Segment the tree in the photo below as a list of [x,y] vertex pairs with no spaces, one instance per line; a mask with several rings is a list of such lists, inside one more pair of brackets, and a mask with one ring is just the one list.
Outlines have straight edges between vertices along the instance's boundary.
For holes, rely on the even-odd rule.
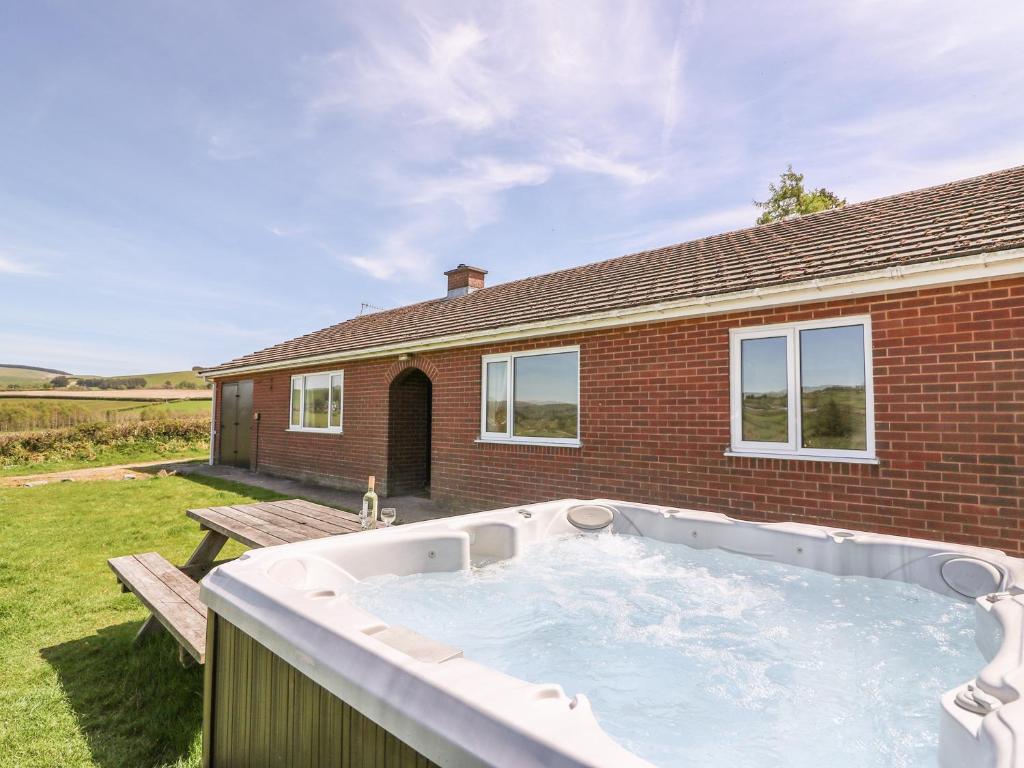
[[780,176],[778,185],[769,183],[769,198],[764,201],[753,201],[756,206],[764,211],[757,220],[757,224],[764,224],[816,212],[845,206],[846,201],[823,187],[809,191],[804,188],[804,175],[796,173],[790,164]]
[[837,402],[836,396],[832,393],[822,404],[815,415],[814,424],[816,436],[825,438],[832,437],[847,437],[852,434],[853,428],[851,414]]
[[51,381],[52,386],[56,388],[65,388],[70,384],[70,380],[67,376],[59,375],[54,377]]

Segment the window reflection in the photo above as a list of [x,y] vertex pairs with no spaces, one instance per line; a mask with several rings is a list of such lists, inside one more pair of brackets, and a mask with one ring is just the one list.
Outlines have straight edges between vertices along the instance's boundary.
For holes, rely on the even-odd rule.
[[518,357],[514,359],[514,398],[513,435],[521,437],[578,438],[578,352],[559,353]]
[[507,363],[503,361],[487,363],[486,382],[487,386],[486,407],[486,431],[493,433],[505,433],[507,429]]
[[303,426],[309,428],[328,428],[329,378],[327,374],[305,376],[305,405]]
[[330,427],[341,427],[342,383],[342,377],[339,373],[331,376],[330,415]]
[[867,411],[865,377],[864,331],[862,325],[804,330],[800,332],[800,367],[802,446],[808,448],[865,450],[867,445]]
[[302,378],[294,378],[292,382],[291,409],[291,424],[297,427],[301,425],[301,410],[302,382]]
[[787,337],[769,337],[743,340],[741,344],[741,359],[742,437],[743,441],[784,443],[789,442]]

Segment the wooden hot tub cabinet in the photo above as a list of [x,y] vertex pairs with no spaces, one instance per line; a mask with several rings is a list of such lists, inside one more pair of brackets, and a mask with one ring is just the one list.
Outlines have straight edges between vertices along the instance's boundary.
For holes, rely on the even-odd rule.
[[349,768],[439,768],[432,762],[281,659],[244,632],[210,611],[208,615],[203,718],[203,768],[268,767]]

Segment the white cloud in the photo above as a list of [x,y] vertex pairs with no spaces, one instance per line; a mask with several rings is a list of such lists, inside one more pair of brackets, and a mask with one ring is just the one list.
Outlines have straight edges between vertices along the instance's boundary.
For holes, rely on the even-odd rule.
[[620,140],[627,115],[634,128],[653,118],[655,136],[659,135],[663,120],[674,121],[678,104],[673,104],[683,58],[683,32],[689,18],[678,11],[679,23],[663,24],[664,9],[642,1],[590,3],[586,9],[536,0],[524,3],[431,7],[431,16],[418,4],[410,4],[396,13],[374,13],[358,21],[361,45],[351,45],[321,60],[317,87],[309,103],[314,113],[357,110],[401,116],[412,125],[443,124],[468,133],[513,131],[518,142],[532,142],[537,150],[549,140],[580,135],[590,147]]
[[433,273],[432,265],[434,261],[432,255],[422,249],[416,241],[416,236],[413,232],[401,230],[389,233],[373,250],[356,254],[340,254],[338,258],[380,280],[409,279],[424,280]]
[[[509,190],[546,184],[556,173],[605,177],[629,193],[660,178],[665,145],[674,130],[682,109],[681,89],[687,34],[694,20],[691,2],[656,7],[643,0],[593,2],[584,9],[534,0],[522,3],[390,6],[354,15],[355,39],[343,48],[310,64],[313,87],[307,105],[322,134],[338,121],[358,120],[378,125],[388,144],[375,189],[391,208],[406,208],[397,230],[422,232],[424,219],[445,219],[444,237],[449,240],[455,228],[467,233],[501,219],[503,197]],[[392,232],[382,239],[371,255],[348,255],[344,260],[381,279],[414,278],[430,245],[420,238],[416,258],[406,255],[411,243]],[[445,211],[453,205],[464,215],[460,222],[452,222]],[[666,11],[673,23],[662,23]]]
[[680,243],[699,238],[754,226],[757,214],[752,204],[709,211],[681,218],[655,223],[643,228],[619,233],[601,238],[601,242],[613,244],[615,249],[623,254]]
[[34,266],[26,263],[19,259],[0,253],[0,274],[25,275],[43,275],[44,273]]
[[[444,4],[375,5],[344,16],[351,33],[343,48],[307,63],[307,106],[320,134],[352,125],[373,133],[378,148],[366,191],[395,227],[367,252],[344,257],[346,262],[382,279],[419,279],[424,261],[513,209],[509,191],[572,180],[570,190],[619,217],[616,227],[629,228],[622,218],[633,214],[642,225],[626,241],[644,248],[752,223],[757,213],[749,203],[789,161],[809,177],[853,201],[1013,164],[1014,143],[977,136],[977,126],[1002,119],[1010,131],[1014,114],[1024,110],[1011,102],[1024,87],[1024,68],[1004,65],[1018,45],[1024,6],[1001,0],[971,15],[952,0],[914,0],[898,6],[874,0],[814,10],[807,1],[776,10],[753,10],[739,3],[668,2],[593,0],[585,8],[542,0],[481,4],[456,1]],[[717,210],[674,220],[672,210]],[[993,103],[1004,105],[1005,118],[992,117]]]
[[560,165],[583,172],[605,175],[630,185],[643,185],[657,178],[659,172],[649,171],[636,164],[627,162],[591,151],[577,141],[568,141],[556,158]]
[[460,129],[472,131],[483,130],[512,115],[515,106],[506,93],[494,88],[497,73],[492,70],[492,50],[500,41],[488,40],[488,35],[474,22],[465,20],[444,24],[412,10],[407,16],[415,33],[404,40],[393,34],[400,28],[392,27],[386,31],[372,28],[366,30],[367,49],[362,51],[342,50],[323,60],[329,77],[309,105],[316,114],[346,109],[354,105],[375,110],[399,109],[416,111],[421,122],[449,122]]
[[277,237],[284,238],[292,237],[303,234],[307,231],[305,227],[278,225],[271,225],[267,227],[267,231]]
[[207,151],[213,159],[224,161],[230,161],[249,158],[257,154],[257,150],[254,145],[238,136],[223,132],[211,133],[207,138]]
[[404,200],[419,205],[438,203],[452,203],[464,210],[467,225],[472,229],[494,220],[497,215],[497,196],[502,192],[518,187],[541,185],[549,179],[551,172],[547,166],[537,163],[524,163],[506,162],[494,157],[483,156],[469,159],[462,162],[458,171],[448,175],[437,175],[403,180],[402,186],[406,188]]
[[862,157],[863,168],[871,170],[845,186],[841,192],[852,202],[867,200],[900,192],[913,190],[992,172],[1019,165],[1024,161],[1024,139],[1011,139],[993,146],[982,148],[967,147],[954,155],[940,159],[932,159],[924,163],[895,157],[884,151]]
[[519,187],[536,186],[548,182],[552,170],[543,164],[506,162],[494,157],[482,156],[467,159],[458,164],[457,170],[445,175],[437,174],[397,178],[392,181],[392,205],[401,209],[403,220],[388,229],[368,251],[356,253],[346,251],[340,254],[323,242],[320,247],[340,260],[378,279],[387,281],[402,280],[422,281],[436,280],[435,261],[430,243],[450,236],[452,232],[474,230],[499,218],[501,193]]
[[868,45],[871,57],[882,57],[890,62],[917,67],[939,67],[951,60],[974,71],[988,70],[1000,58],[990,55],[997,52],[1020,52],[1020,24],[1024,18],[1024,6],[1013,0],[996,0],[968,9],[959,2],[937,2],[933,0],[908,0],[896,4],[882,0],[867,0],[862,2],[834,4],[830,9],[835,21],[846,30],[846,38]]

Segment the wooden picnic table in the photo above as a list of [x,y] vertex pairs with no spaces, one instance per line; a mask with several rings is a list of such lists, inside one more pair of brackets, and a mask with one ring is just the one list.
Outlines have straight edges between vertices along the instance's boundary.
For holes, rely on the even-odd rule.
[[358,515],[299,499],[250,504],[213,507],[187,510],[186,515],[198,522],[206,535],[181,569],[198,581],[216,564],[215,559],[228,540],[234,540],[252,548],[258,548],[362,531]]
[[108,561],[125,590],[132,590],[152,612],[135,636],[138,641],[163,624],[178,640],[182,647],[181,659],[185,660],[184,650],[200,663],[205,660],[206,611],[198,597],[198,581],[218,564],[217,556],[230,539],[252,548],[260,548],[362,531],[358,515],[298,499],[249,504],[192,509],[186,511],[187,516],[197,521],[206,533],[185,564],[177,568],[156,553],[122,556]]

